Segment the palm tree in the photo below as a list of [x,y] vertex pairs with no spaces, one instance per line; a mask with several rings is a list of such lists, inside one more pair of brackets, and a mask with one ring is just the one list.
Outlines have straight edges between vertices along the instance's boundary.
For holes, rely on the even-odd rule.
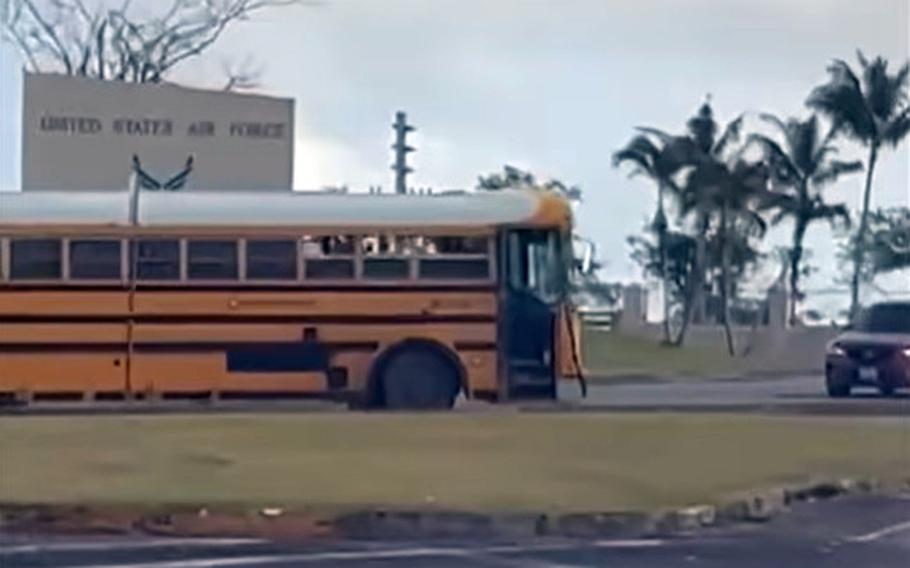
[[837,152],[832,142],[838,129],[834,125],[823,138],[820,134],[818,118],[814,115],[803,121],[793,118],[785,121],[771,114],[761,114],[761,118],[776,128],[783,140],[782,144],[770,137],[760,134],[751,134],[749,141],[759,144],[763,149],[775,186],[775,191],[769,193],[762,207],[777,210],[770,222],[775,225],[786,219],[793,220],[792,244],[789,254],[789,280],[791,297],[789,318],[792,326],[796,321],[796,305],[801,296],[799,289],[799,279],[802,272],[801,262],[804,254],[803,241],[809,226],[816,221],[824,220],[833,223],[840,220],[849,225],[848,207],[841,203],[830,205],[823,200],[821,192],[826,185],[834,182],[842,175],[862,170],[862,163],[858,161],[849,162],[831,159],[831,155]]
[[[724,163],[731,158],[729,154],[739,140],[744,116],[738,116],[726,125],[718,137],[720,126],[715,119],[709,95],[695,115],[687,121],[687,136],[692,143],[695,153],[690,161],[690,165],[706,165]],[[683,329],[687,326],[690,318],[699,323],[705,322],[704,276],[707,263],[707,233],[710,228],[713,206],[705,193],[690,183],[684,193],[685,204],[684,209],[695,212],[696,250],[696,277],[692,279],[693,288],[689,308],[684,314]]]
[[[739,140],[744,117],[739,116],[727,124],[722,130],[714,117],[709,96],[694,116],[687,121],[687,133],[683,136],[674,136],[655,128],[638,128],[642,133],[652,136],[661,142],[665,150],[671,150],[672,162],[677,172],[691,172],[692,168],[725,163],[730,159],[731,151]],[[689,182],[678,194],[682,216],[695,213],[695,259],[692,277],[687,279],[688,288],[685,292],[681,326],[674,342],[677,347],[683,343],[689,323],[693,320],[699,323],[705,321],[705,307],[704,290],[707,261],[707,246],[708,232],[711,228],[711,218],[715,210],[706,193]]]
[[767,165],[750,163],[736,157],[726,162],[717,160],[704,161],[697,165],[688,177],[682,193],[689,197],[689,206],[694,207],[710,220],[713,215],[717,218],[715,238],[720,249],[721,265],[720,292],[723,324],[728,351],[731,356],[736,355],[730,322],[730,300],[732,296],[734,281],[731,270],[732,256],[738,240],[751,237],[761,238],[766,230],[766,223],[755,208],[758,200],[766,194],[769,177]]
[[[868,148],[868,153],[862,211],[857,236],[857,242],[864,243],[867,228],[873,177],[879,152],[885,145],[897,146],[910,133],[910,107],[907,94],[910,63],[904,63],[895,74],[888,74],[888,61],[879,56],[871,62],[858,50],[857,57],[861,67],[861,80],[846,62],[836,59],[828,68],[829,78],[827,82],[815,88],[806,101],[807,106],[829,117],[840,132]],[[859,292],[860,278],[865,253],[862,247],[856,247],[853,257],[853,272],[851,280],[851,316],[855,314],[859,304]]]
[[688,143],[686,139],[667,135],[661,132],[656,136],[653,129],[647,129],[651,134],[638,134],[625,147],[613,154],[613,167],[618,167],[625,163],[630,163],[634,166],[630,176],[641,175],[647,176],[657,186],[658,192],[655,214],[650,228],[658,237],[658,260],[654,271],[661,279],[664,286],[663,325],[664,343],[669,345],[672,341],[670,326],[670,303],[668,295],[667,252],[667,237],[668,225],[664,204],[666,191],[671,191],[674,195],[679,195],[679,189],[674,178],[675,174],[685,165],[687,152],[685,147]]
[[856,247],[863,247],[865,251],[864,263],[861,275],[862,282],[873,283],[876,275],[910,269],[910,207],[892,207],[870,211],[866,239],[864,243],[859,243],[854,236],[842,243],[840,257],[848,260],[852,259]]

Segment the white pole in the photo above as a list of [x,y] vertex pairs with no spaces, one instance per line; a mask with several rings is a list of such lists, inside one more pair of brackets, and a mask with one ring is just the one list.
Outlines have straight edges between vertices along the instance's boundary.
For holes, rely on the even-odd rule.
[[135,227],[138,223],[139,213],[139,186],[138,173],[134,171],[130,174],[128,191],[129,201],[129,223],[131,227]]
[[127,327],[127,349],[125,371],[127,398],[133,397],[132,373],[133,369],[132,363],[134,348],[134,326],[135,299],[137,275],[137,262],[138,252],[135,237],[135,230],[138,225],[139,217],[139,196],[140,192],[138,174],[135,170],[130,174],[128,191],[129,207],[129,237],[127,241],[128,247],[129,277]]

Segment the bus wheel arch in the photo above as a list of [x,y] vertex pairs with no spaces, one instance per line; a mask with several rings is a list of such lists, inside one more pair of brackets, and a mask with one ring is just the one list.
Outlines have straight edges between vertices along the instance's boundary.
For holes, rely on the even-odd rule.
[[[379,355],[371,368],[364,393],[368,408],[411,409],[441,409],[450,408],[461,391],[467,392],[467,376],[465,368],[457,354],[448,346],[438,341],[421,338],[409,338],[390,345]],[[417,377],[415,373],[430,376]]]

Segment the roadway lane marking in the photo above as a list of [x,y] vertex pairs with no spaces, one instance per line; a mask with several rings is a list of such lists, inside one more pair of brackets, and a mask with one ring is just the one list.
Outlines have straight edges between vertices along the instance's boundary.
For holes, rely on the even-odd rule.
[[237,566],[252,566],[274,564],[305,563],[335,561],[356,561],[440,557],[467,557],[476,556],[484,551],[473,551],[469,549],[443,548],[415,548],[378,551],[348,551],[266,555],[199,559],[111,565],[108,564],[85,566],[79,568],[227,568]]
[[631,539],[629,540],[606,540],[594,541],[593,546],[600,548],[614,548],[618,549],[629,548],[646,548],[663,546],[667,543],[663,540],[657,539]]
[[907,521],[888,526],[879,530],[861,535],[854,536],[847,539],[847,541],[857,543],[865,543],[872,542],[891,535],[906,531],[910,531],[910,520]]
[[356,561],[438,557],[480,558],[488,555],[562,551],[586,548],[592,546],[600,548],[636,548],[659,546],[665,541],[655,540],[621,540],[613,541],[605,540],[592,543],[581,542],[561,544],[520,546],[516,545],[491,546],[476,548],[436,547],[421,547],[363,551],[331,551],[307,553],[240,556],[122,564],[113,565],[105,564],[83,566],[79,568],[228,568],[238,566],[254,566],[274,564],[293,564],[334,561]]
[[268,541],[257,539],[229,538],[170,538],[168,539],[131,540],[122,541],[112,540],[108,541],[80,542],[64,542],[40,544],[31,544],[0,546],[0,556],[18,554],[29,554],[51,552],[68,552],[140,549],[155,548],[178,547],[233,546],[263,544]]

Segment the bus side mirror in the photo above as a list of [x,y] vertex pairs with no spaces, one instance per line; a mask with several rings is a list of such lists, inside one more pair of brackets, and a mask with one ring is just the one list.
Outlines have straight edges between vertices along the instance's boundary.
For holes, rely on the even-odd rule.
[[595,248],[593,243],[586,240],[576,239],[576,242],[582,244],[582,249],[578,257],[577,266],[580,274],[589,274],[593,269],[594,264]]

